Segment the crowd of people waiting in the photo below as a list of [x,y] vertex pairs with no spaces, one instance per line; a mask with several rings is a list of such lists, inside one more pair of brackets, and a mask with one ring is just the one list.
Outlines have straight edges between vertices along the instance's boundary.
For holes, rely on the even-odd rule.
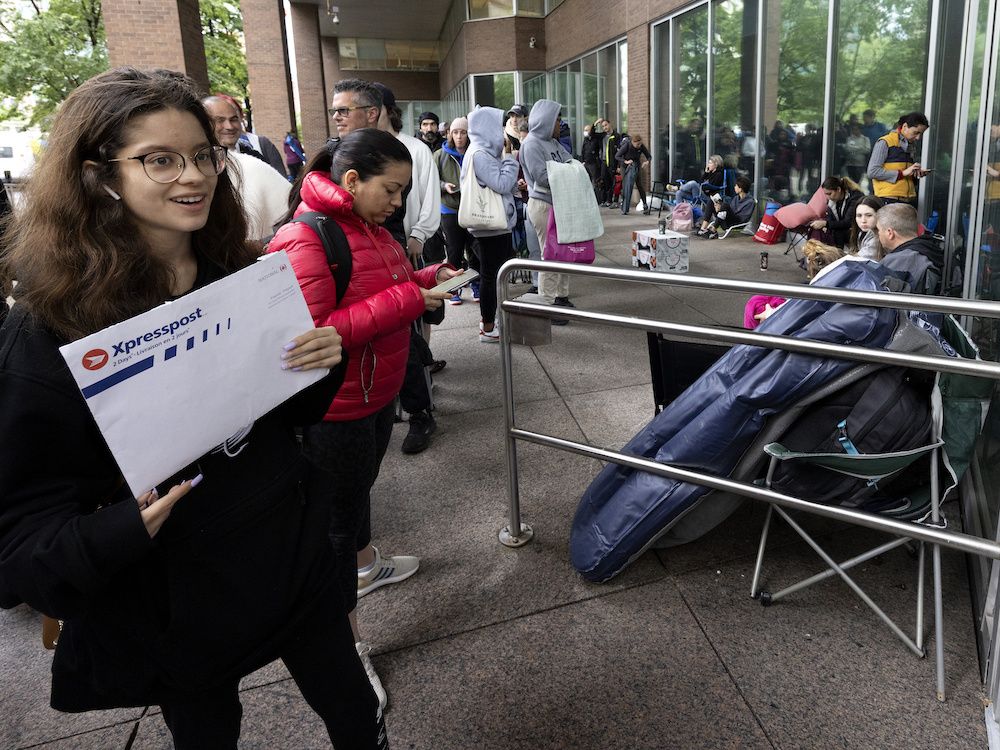
[[[241,678],[280,657],[337,747],[387,748],[383,713],[388,700],[357,618],[357,599],[418,572],[417,556],[386,554],[373,544],[371,493],[400,411],[410,416],[403,452],[421,452],[436,427],[431,411],[431,376],[446,366],[430,352],[431,325],[441,322],[446,303],[461,304],[461,292],[436,290],[471,266],[481,274],[471,298],[481,306],[480,343],[498,341],[496,283],[499,266],[523,247],[540,258],[552,203],[547,164],[571,160],[559,103],[542,99],[528,109],[481,107],[446,126],[431,112],[422,113],[416,135],[406,135],[392,91],[380,84],[347,78],[335,84],[329,115],[338,133],[309,158],[293,131],[286,132],[282,152],[267,138],[248,131],[241,103],[223,94],[200,96],[191,80],[176,72],[117,68],[85,82],[64,101],[18,211],[0,215],[0,473],[0,607],[26,604],[61,623],[52,674],[52,706],[65,712],[159,704],[176,748],[236,747],[242,713],[238,691]],[[330,373],[242,432],[237,445],[213,451],[134,498],[60,354],[58,347],[198,290],[253,263],[261,253],[286,252],[315,324],[273,355],[283,371],[326,370]],[[465,229],[456,218],[470,180],[501,195],[506,226],[496,230]],[[572,307],[565,275],[539,274],[534,291],[548,304]],[[609,155],[636,169],[648,151],[634,138]],[[339,276],[327,244],[342,242],[350,254],[349,276]],[[315,217],[336,223],[339,232],[320,230]]]

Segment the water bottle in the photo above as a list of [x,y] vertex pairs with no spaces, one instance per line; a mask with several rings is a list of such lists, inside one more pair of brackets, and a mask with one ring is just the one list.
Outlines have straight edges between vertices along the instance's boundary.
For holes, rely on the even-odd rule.
[[768,251],[761,251],[760,256],[760,270],[767,270],[768,266]]

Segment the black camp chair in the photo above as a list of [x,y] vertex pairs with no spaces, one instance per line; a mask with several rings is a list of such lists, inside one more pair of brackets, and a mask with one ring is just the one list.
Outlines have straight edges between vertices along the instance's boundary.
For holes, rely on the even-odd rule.
[[[761,536],[751,588],[751,596],[767,606],[807,587],[836,576],[845,582],[915,655],[924,657],[924,593],[925,543],[899,536],[843,562],[836,562],[803,527],[783,508],[769,504]],[[929,481],[925,492],[909,492],[906,501],[879,511],[881,516],[944,528],[946,523],[939,506],[957,486],[968,463],[986,410],[982,403],[989,401],[993,383],[972,377],[938,373],[930,395],[932,432],[926,444],[913,450],[891,453],[850,455],[846,453],[810,453],[790,451],[778,442],[770,442],[761,447],[769,462],[764,484],[769,487],[779,464],[795,462],[873,482],[886,481],[922,466],[927,467]],[[899,547],[917,544],[917,594],[915,631],[913,639],[880,608],[846,571]],[[763,588],[761,578],[765,551],[773,514],[778,514],[826,563],[827,569],[773,593]],[[931,545],[933,561],[934,630],[938,701],[945,701],[940,545]],[[976,347],[953,319],[947,318],[944,329],[946,338],[963,357],[978,358]],[[851,377],[877,365],[861,365],[840,378]],[[947,486],[941,487],[941,470],[947,478]]]

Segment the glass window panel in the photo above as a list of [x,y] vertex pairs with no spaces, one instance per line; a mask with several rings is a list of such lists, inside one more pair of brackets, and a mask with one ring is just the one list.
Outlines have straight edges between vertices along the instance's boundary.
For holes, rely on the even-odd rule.
[[665,22],[653,27],[653,43],[655,79],[655,88],[652,92],[652,135],[653,143],[650,148],[656,163],[653,179],[662,182],[671,181],[670,156],[670,109],[671,100],[669,88],[670,82],[670,42],[671,22]]
[[628,58],[627,46],[627,42],[623,41],[618,44],[618,53],[619,67],[618,74],[620,111],[621,131],[624,133],[628,131],[628,71],[626,62]]
[[469,0],[469,19],[476,19],[505,17],[514,15],[514,4],[513,0]]
[[545,16],[545,0],[517,0],[517,14],[522,16],[541,17]]
[[[935,172],[919,181],[919,189],[925,196],[926,221],[931,221],[935,211],[937,223],[934,232],[946,236],[949,286],[961,283],[965,258],[966,238],[974,172],[972,168],[978,140],[974,123],[966,133],[963,176],[960,183],[954,187],[960,194],[959,215],[949,225],[948,206],[953,158],[963,159],[963,153],[954,154],[954,144],[961,108],[967,110],[970,123],[976,122],[981,100],[983,62],[985,54],[985,29],[989,0],[979,0],[979,22],[972,61],[971,80],[972,87],[968,101],[960,101],[958,93],[962,84],[962,56],[959,51],[964,44],[966,23],[963,4],[943,2],[939,19],[939,36],[937,48],[938,68],[935,72],[935,100],[928,115],[932,127],[925,133],[920,145],[922,157]],[[887,111],[879,120],[885,121],[911,110],[905,109],[898,112]]]
[[708,30],[708,6],[704,5],[676,17],[672,24],[674,34],[672,47],[674,79],[674,89],[672,93],[673,117],[677,142],[673,151],[673,179],[698,180],[704,172],[707,157],[706,150],[705,121],[707,102],[708,52],[707,46]]
[[[828,24],[828,0],[771,0],[766,7],[769,32],[777,37],[775,44],[769,39],[764,51],[765,90],[763,99],[765,152],[764,169],[766,195],[782,203],[810,197],[821,181],[822,131],[826,67],[826,43]],[[895,64],[887,61],[886,66],[895,70]]]
[[[836,47],[835,89],[833,110],[834,146],[831,174],[850,177],[870,193],[866,170],[871,146],[903,114],[923,108],[927,60],[929,0],[841,0]],[[912,75],[886,75],[887,65],[898,70],[914,71]],[[867,110],[874,110],[874,115],[864,115]],[[957,62],[959,55],[950,55]]]
[[492,75],[480,75],[474,76],[475,97],[475,104],[479,106],[491,106],[506,110],[514,105],[514,76],[512,72]]
[[714,128],[713,151],[723,157],[726,168],[754,180],[754,156],[758,147],[754,129],[756,98],[756,51],[758,0],[716,0],[714,11],[714,31],[712,39]]
[[609,120],[618,128],[620,121],[620,107],[618,83],[619,76],[616,55],[617,45],[610,45],[597,52],[600,81],[599,82],[599,116]]
[[546,73],[523,73],[523,90],[521,102],[530,109],[533,104],[540,99],[546,98]]
[[582,79],[583,105],[582,120],[583,124],[592,123],[597,119],[599,109],[598,105],[599,99],[598,89],[600,84],[597,72],[597,54],[593,53],[582,59]]

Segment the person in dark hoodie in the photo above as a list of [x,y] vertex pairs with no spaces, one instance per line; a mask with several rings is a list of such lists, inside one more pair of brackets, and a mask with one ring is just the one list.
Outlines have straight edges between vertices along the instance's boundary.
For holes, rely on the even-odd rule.
[[[552,207],[552,196],[548,178],[547,161],[567,163],[573,158],[557,139],[561,130],[560,103],[547,99],[540,99],[533,106],[529,115],[529,135],[523,140],[520,155],[520,161],[529,190],[528,215],[537,235],[544,259],[549,212]],[[569,282],[566,274],[539,273],[538,289],[548,304],[573,307],[569,299]],[[566,319],[558,319],[562,322],[552,321],[557,325],[565,325]]]
[[879,240],[886,254],[881,262],[909,284],[911,293],[924,294],[940,294],[944,259],[943,250],[935,240],[927,234],[918,236],[918,225],[916,211],[911,205],[904,203],[891,203],[879,209],[876,216]]

